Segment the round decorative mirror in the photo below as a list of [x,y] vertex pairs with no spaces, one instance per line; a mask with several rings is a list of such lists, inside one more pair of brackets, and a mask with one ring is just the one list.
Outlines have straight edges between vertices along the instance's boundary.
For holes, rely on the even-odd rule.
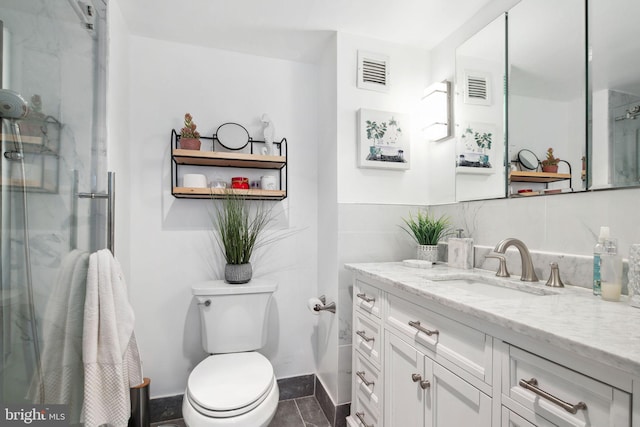
[[236,123],[224,123],[217,128],[216,137],[223,147],[232,150],[239,150],[246,147],[250,139],[248,131],[242,126]]
[[523,168],[530,170],[536,170],[539,164],[539,160],[537,156],[531,151],[527,149],[523,149],[518,152],[517,158],[519,162]]

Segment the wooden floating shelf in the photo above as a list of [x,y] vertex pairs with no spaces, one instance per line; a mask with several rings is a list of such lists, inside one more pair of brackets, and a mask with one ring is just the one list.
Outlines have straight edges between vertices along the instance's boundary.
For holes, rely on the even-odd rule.
[[[42,137],[40,136],[20,135],[20,140],[25,144],[42,144]],[[2,133],[1,136],[2,140],[9,142],[17,142],[18,140],[15,135],[11,134]]]
[[207,166],[238,167],[272,169],[282,169],[286,164],[286,157],[282,156],[260,155],[256,154],[225,152],[173,149],[173,159],[178,164],[190,165]]
[[185,187],[173,187],[173,191],[172,194],[177,198],[198,198],[202,199],[213,198],[220,199],[226,197],[227,193],[230,192],[245,199],[264,200],[283,200],[286,196],[285,190],[273,190],[251,189],[246,190],[232,189],[197,188]]
[[561,181],[570,179],[572,175],[563,173],[548,173],[544,172],[524,171],[512,171],[510,174],[510,180],[513,182],[523,182],[544,183],[548,183]]

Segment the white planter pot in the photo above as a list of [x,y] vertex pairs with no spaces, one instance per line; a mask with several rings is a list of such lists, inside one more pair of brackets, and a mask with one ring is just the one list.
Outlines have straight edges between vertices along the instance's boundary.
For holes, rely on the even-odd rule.
[[432,262],[436,262],[438,258],[438,245],[417,245],[417,259],[420,260],[428,261]]

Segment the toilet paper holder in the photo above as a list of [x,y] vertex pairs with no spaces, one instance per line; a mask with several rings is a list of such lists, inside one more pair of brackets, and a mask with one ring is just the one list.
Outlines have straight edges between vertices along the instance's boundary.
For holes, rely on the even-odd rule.
[[330,302],[328,305],[326,302],[326,297],[323,295],[318,298],[321,301],[322,305],[318,304],[314,304],[316,305],[312,309],[317,312],[324,311],[328,311],[332,313],[336,313],[336,306],[335,302]]

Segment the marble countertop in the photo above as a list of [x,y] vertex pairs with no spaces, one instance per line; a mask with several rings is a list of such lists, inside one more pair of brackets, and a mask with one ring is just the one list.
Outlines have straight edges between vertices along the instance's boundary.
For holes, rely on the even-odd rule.
[[[602,362],[631,373],[640,375],[640,309],[629,306],[622,297],[622,302],[607,302],[593,295],[591,290],[578,287],[551,288],[544,286],[545,280],[531,285],[518,281],[519,277],[495,278],[495,272],[483,270],[465,270],[450,268],[445,265],[435,265],[432,269],[416,268],[401,262],[369,263],[347,264],[345,268],[376,280],[390,287],[431,300],[441,305],[515,331],[524,335]],[[508,291],[508,297],[502,298],[495,291],[489,295],[469,290],[469,286],[457,287],[441,280],[470,277],[475,274],[488,282],[498,280],[510,287],[524,286],[552,293],[547,295],[536,295],[528,293]]]

